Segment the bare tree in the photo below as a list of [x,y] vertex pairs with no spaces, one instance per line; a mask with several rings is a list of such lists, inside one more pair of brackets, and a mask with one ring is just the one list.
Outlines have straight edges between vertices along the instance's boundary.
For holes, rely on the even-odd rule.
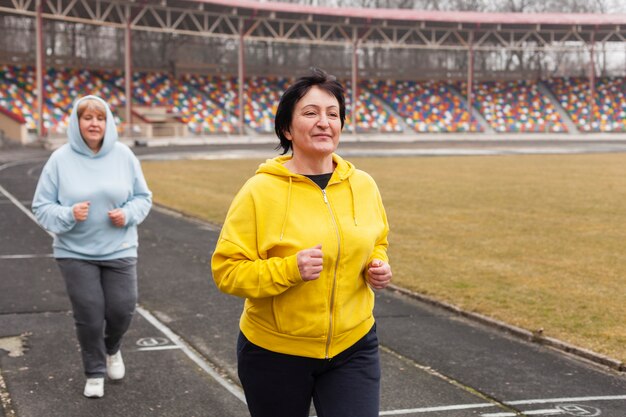
[[375,8],[405,9],[453,11],[498,11],[521,12],[566,12],[593,13],[626,12],[626,3],[621,0],[273,0],[291,3],[296,3],[305,5],[335,7],[352,7]]

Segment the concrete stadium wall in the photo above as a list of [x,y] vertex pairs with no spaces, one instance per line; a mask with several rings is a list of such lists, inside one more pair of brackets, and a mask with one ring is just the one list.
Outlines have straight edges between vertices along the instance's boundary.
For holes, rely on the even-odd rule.
[[0,140],[4,141],[8,140],[14,142],[22,144],[28,143],[28,132],[25,120],[18,120],[18,118],[12,114],[0,108]]

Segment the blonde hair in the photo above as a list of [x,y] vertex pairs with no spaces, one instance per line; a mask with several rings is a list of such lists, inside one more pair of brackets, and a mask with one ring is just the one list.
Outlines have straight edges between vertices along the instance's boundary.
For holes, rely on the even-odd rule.
[[77,108],[77,115],[80,120],[82,115],[85,111],[89,109],[94,111],[100,115],[106,117],[106,108],[101,102],[97,100],[92,98],[88,98],[80,102]]

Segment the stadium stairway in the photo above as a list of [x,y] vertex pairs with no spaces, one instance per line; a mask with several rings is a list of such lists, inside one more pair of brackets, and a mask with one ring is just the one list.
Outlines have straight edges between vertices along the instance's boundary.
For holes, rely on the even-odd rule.
[[[475,118],[485,133],[493,134],[497,134],[497,133],[480,112],[476,107],[472,106],[471,109],[471,117]],[[461,100],[468,109],[469,107],[467,100],[467,97],[460,92],[454,85],[449,85],[449,90]]]
[[574,134],[579,131],[569,115],[565,110],[549,88],[543,83],[540,79],[537,83],[538,91],[549,99],[559,115],[561,119],[566,126],[569,134]]
[[371,91],[371,95],[379,100],[384,110],[397,119],[398,123],[402,129],[401,133],[406,135],[407,134],[414,134],[413,128],[407,124],[404,118],[387,102],[384,99],[384,98],[378,95]]

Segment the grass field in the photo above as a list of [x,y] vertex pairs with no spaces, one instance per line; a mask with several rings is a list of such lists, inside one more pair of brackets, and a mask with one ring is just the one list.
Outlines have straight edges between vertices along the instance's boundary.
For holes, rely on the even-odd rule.
[[[410,158],[349,158],[356,166],[370,173],[376,180],[382,193],[391,226],[390,255],[395,284],[529,330],[543,329],[544,334],[612,357],[626,363],[626,154],[589,154],[585,155],[552,155]],[[214,223],[222,222],[234,194],[247,178],[253,174],[260,160],[182,161],[143,162],[144,171],[157,203]]]

